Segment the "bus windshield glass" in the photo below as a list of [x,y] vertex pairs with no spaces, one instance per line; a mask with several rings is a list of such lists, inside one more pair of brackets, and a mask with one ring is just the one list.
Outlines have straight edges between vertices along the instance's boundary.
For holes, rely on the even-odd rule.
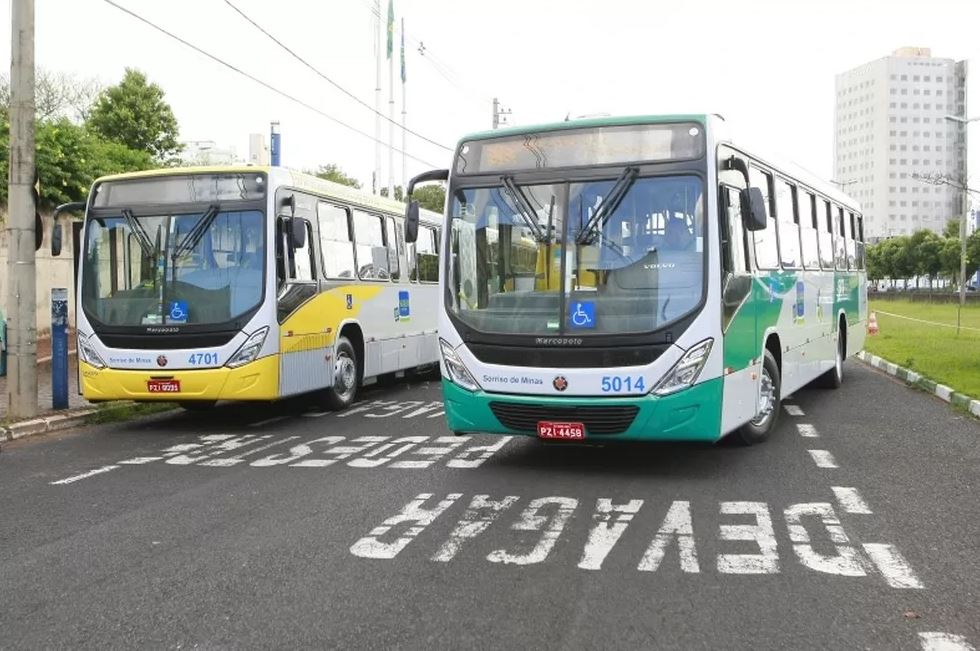
[[111,326],[193,325],[222,324],[253,310],[261,302],[263,293],[265,239],[263,214],[256,210],[224,211],[212,206],[192,213],[135,216],[126,208],[118,214],[88,219],[86,230],[86,242],[82,273],[82,303],[87,314],[101,324]]
[[688,175],[637,178],[630,168],[623,175],[610,180],[521,186],[506,178],[500,186],[456,190],[451,205],[449,309],[466,324],[481,332],[507,334],[614,334],[651,332],[693,311],[703,300],[705,259],[702,180]]

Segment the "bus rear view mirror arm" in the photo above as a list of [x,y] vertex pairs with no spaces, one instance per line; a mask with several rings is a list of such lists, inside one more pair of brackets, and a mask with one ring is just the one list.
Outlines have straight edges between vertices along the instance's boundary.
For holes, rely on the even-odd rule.
[[55,257],[60,256],[62,248],[62,230],[61,225],[58,221],[60,214],[64,212],[73,212],[84,211],[86,204],[85,202],[71,202],[57,206],[53,214],[53,220],[51,246],[51,255]]
[[406,243],[414,243],[417,239],[419,220],[419,206],[417,201],[412,200],[412,194],[416,185],[423,183],[434,181],[447,181],[449,176],[449,169],[437,169],[422,173],[410,179],[407,185],[405,199],[407,204],[405,215],[405,239]]
[[765,199],[760,189],[756,187],[749,188],[740,190],[740,206],[747,230],[752,231],[764,230],[767,225],[767,217],[766,212]]

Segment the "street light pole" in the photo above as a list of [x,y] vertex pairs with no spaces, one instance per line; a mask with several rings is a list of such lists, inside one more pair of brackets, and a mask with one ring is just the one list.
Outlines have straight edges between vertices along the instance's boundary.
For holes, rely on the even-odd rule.
[[[966,298],[966,267],[967,245],[966,241],[967,233],[967,222],[969,210],[969,196],[967,188],[967,178],[962,178],[961,183],[961,205],[960,228],[961,249],[960,272],[960,294],[959,307],[957,315],[957,334],[959,334],[961,321],[961,314]],[[963,132],[963,149],[964,161],[967,161],[967,125],[971,122],[980,120],[980,116],[969,118],[951,115],[947,115],[944,119],[961,124]]]

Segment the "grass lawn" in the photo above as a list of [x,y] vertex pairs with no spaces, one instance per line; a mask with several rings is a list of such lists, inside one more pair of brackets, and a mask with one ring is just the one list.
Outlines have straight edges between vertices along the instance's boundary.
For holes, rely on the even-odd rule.
[[[927,377],[975,398],[980,398],[980,305],[975,304],[964,306],[961,324],[977,330],[962,330],[958,336],[955,331],[957,304],[915,303],[899,299],[895,300],[870,299],[869,311],[876,312],[880,331],[878,335],[866,337],[865,350],[899,365],[913,370]],[[882,312],[954,326],[950,327],[918,322],[891,316]]]

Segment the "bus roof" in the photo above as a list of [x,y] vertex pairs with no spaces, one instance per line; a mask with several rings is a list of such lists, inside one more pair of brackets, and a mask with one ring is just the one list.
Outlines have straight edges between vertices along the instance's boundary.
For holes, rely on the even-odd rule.
[[558,122],[506,128],[472,133],[461,138],[459,142],[488,139],[507,136],[547,132],[562,130],[597,127],[627,126],[631,125],[686,122],[696,122],[704,125],[709,117],[704,114],[677,114],[675,115],[646,115],[594,117],[569,120]]
[[829,182],[799,165],[781,157],[755,147],[750,140],[739,138],[731,139],[732,129],[719,114],[698,113],[694,114],[608,116],[572,119],[559,122],[513,127],[472,133],[461,137],[460,143],[508,136],[540,133],[572,129],[686,122],[695,122],[710,128],[714,135],[715,142],[725,142],[794,178],[851,210],[860,211],[859,203]]
[[[390,213],[403,214],[405,209],[404,203],[368,193],[356,188],[330,181],[308,174],[281,167],[246,165],[199,166],[155,169],[106,176],[98,178],[95,183],[161,176],[201,174],[233,174],[262,172],[267,174],[274,183],[329,196],[358,206]],[[441,222],[441,215],[422,208],[419,212],[431,221]]]

